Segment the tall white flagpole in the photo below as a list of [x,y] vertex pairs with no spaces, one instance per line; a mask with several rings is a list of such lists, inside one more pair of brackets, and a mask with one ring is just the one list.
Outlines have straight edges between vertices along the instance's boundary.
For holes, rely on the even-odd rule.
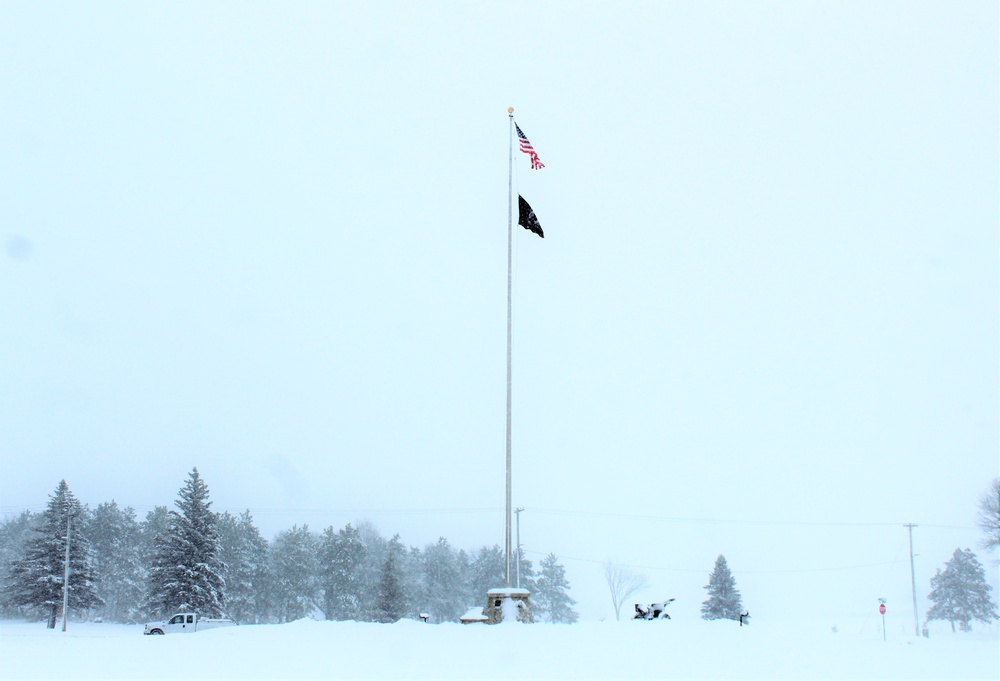
[[512,394],[511,382],[512,376],[512,265],[512,170],[513,148],[513,107],[509,107],[509,176],[508,199],[508,248],[507,271],[507,357],[506,426],[506,496],[505,519],[505,573],[506,587],[511,588],[512,520],[511,473],[511,416]]

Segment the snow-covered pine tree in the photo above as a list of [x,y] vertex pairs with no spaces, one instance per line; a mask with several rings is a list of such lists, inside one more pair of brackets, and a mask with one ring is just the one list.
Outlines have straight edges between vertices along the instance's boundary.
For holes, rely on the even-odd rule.
[[332,525],[325,528],[318,541],[318,569],[319,583],[323,596],[322,606],[327,620],[335,619],[336,604],[335,599],[336,590],[334,561],[338,536],[337,530]]
[[28,613],[43,614],[48,617],[48,627],[53,629],[62,607],[64,578],[66,563],[66,543],[68,525],[70,545],[68,596],[69,608],[77,612],[100,606],[102,602],[96,591],[95,579],[91,567],[91,547],[85,532],[86,512],[69,489],[66,481],[62,480],[52,495],[40,523],[27,543],[24,557],[13,562],[5,600],[10,606],[25,608]]
[[207,486],[195,467],[180,492],[176,504],[180,511],[171,511],[170,524],[165,536],[161,535],[157,543],[154,561],[149,578],[149,601],[160,614],[166,616],[176,611],[196,612],[206,617],[220,617],[223,613],[225,583],[221,573],[225,569],[219,559],[219,543],[216,525],[216,514],[210,510],[209,491]]
[[356,526],[361,540],[366,549],[359,572],[361,601],[359,618],[363,621],[374,622],[380,621],[381,613],[381,607],[378,601],[378,590],[388,550],[388,541],[382,537],[375,526],[369,520],[360,520]]
[[225,568],[222,573],[226,586],[226,613],[238,623],[259,623],[266,615],[266,585],[269,580],[268,545],[253,522],[251,511],[247,510],[237,517],[227,512],[218,515],[218,527],[220,542],[220,559]]
[[571,608],[577,602],[568,595],[569,583],[565,575],[565,568],[559,563],[555,554],[551,553],[540,561],[540,568],[541,572],[535,583],[535,588],[531,596],[535,614],[543,621],[555,623],[575,623],[578,619],[578,614]]
[[445,538],[441,537],[436,544],[427,545],[423,553],[423,569],[426,588],[426,610],[436,622],[458,621],[468,606],[464,605],[463,582],[458,557]]
[[145,596],[141,604],[142,619],[147,620],[153,619],[160,615],[160,606],[149,600],[152,593],[150,577],[155,562],[157,547],[166,537],[170,526],[171,512],[166,506],[155,506],[140,524],[139,553],[142,570]]
[[336,620],[362,620],[363,585],[362,570],[367,549],[362,541],[358,530],[349,523],[337,533],[332,526],[325,530],[320,541],[321,575],[323,580],[324,598],[327,619]]
[[455,589],[455,598],[459,608],[459,617],[467,611],[470,606],[474,605],[478,605],[481,598],[473,596],[471,589],[473,571],[472,568],[472,562],[467,552],[463,548],[455,553],[456,565],[459,577],[459,581]]
[[24,548],[29,538],[34,535],[34,529],[40,526],[42,519],[41,514],[26,510],[15,516],[11,516],[0,520],[0,566],[6,568],[14,561],[24,556]]
[[318,540],[310,532],[307,525],[300,526],[295,525],[291,529],[279,533],[272,544],[269,552],[272,580],[269,595],[273,617],[279,622],[289,622],[306,617],[317,608],[317,599],[320,590],[318,568]]
[[740,594],[736,587],[735,579],[730,571],[724,556],[720,554],[717,559],[708,584],[704,588],[708,590],[709,598],[701,605],[702,618],[707,620],[724,619],[738,620],[743,610],[742,602]]
[[130,507],[121,510],[115,501],[97,505],[88,526],[88,533],[93,551],[93,569],[98,582],[97,592],[105,605],[98,610],[98,615],[106,621],[129,623],[137,623],[142,620],[141,606],[145,589],[145,577],[140,552],[140,526],[136,519],[135,511]]
[[496,544],[491,547],[481,547],[476,553],[472,562],[470,572],[470,587],[469,591],[471,600],[469,606],[486,604],[486,594],[491,589],[505,586],[505,562],[503,550]]
[[933,603],[926,616],[927,621],[940,620],[950,622],[953,633],[957,622],[962,631],[969,631],[973,620],[988,623],[995,619],[1000,619],[996,606],[992,601],[989,594],[991,587],[986,580],[984,569],[971,550],[956,549],[952,557],[945,565],[944,571],[938,569],[930,581],[932,590],[927,599]]
[[[39,526],[42,520],[41,514],[25,510],[18,515],[0,521],[0,594],[12,593],[14,587],[9,583],[11,570],[13,562],[26,556],[26,548],[30,538],[35,535],[34,529]],[[0,617],[7,618],[21,617],[24,613],[18,608],[8,604],[5,598],[0,598]]]
[[246,623],[247,619],[236,614],[240,609],[238,604],[242,581],[237,575],[243,572],[243,566],[241,558],[242,549],[236,517],[227,511],[216,514],[216,529],[218,537],[218,558],[225,567],[221,572],[225,585],[226,615],[238,623]]
[[512,565],[512,582],[515,586],[527,590],[533,594],[536,589],[536,575],[532,561],[524,556],[524,550],[519,550],[518,562]]
[[399,563],[404,553],[404,549],[397,533],[388,544],[379,582],[376,591],[377,595],[375,621],[383,623],[393,623],[405,616],[407,609],[402,577],[402,571]]
[[403,583],[407,598],[407,612],[411,618],[417,619],[422,612],[426,614],[429,595],[427,580],[424,570],[424,554],[419,548],[411,546],[402,556],[401,565],[401,571],[403,575]]

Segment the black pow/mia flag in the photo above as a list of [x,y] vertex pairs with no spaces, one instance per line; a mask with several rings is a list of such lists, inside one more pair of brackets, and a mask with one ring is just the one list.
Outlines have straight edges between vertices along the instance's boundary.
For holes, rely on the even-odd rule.
[[544,238],[543,232],[535,213],[528,203],[519,194],[519,213],[518,224],[541,237]]

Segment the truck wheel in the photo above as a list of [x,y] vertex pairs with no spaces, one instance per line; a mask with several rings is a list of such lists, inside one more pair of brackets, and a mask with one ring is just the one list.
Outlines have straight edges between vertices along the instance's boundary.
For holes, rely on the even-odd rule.
[[155,629],[150,632],[152,636],[153,635],[162,635],[165,633],[161,630],[159,629]]

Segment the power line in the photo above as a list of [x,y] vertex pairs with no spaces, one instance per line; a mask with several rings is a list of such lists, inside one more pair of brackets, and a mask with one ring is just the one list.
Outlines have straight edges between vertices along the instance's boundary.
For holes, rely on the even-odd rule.
[[[720,524],[753,525],[823,527],[839,526],[844,527],[898,527],[900,523],[896,522],[858,522],[836,521],[798,521],[747,519],[705,518],[673,516],[665,516],[646,514],[635,514],[589,511],[537,508],[539,507],[527,507],[531,512],[542,514],[593,517],[601,517],[696,524]],[[923,524],[920,526],[943,529],[976,530],[976,527],[938,524]]]
[[[832,572],[890,565],[906,562],[903,560],[895,559],[890,561],[854,565],[820,568],[812,568],[777,570],[732,570],[733,574],[754,575],[785,574]],[[640,570],[649,570],[669,572],[696,573],[705,573],[709,570],[655,566],[615,563],[624,567]],[[559,560],[568,560],[603,565],[609,561],[566,556],[559,556]],[[525,550],[525,553],[531,553],[542,556],[542,552]]]
[[482,513],[498,513],[501,509],[495,508],[411,509],[297,509],[278,508],[274,509],[269,508],[255,509],[251,507],[220,509],[220,512],[241,513],[247,509],[254,515],[356,515],[409,515],[418,514],[422,515]]

